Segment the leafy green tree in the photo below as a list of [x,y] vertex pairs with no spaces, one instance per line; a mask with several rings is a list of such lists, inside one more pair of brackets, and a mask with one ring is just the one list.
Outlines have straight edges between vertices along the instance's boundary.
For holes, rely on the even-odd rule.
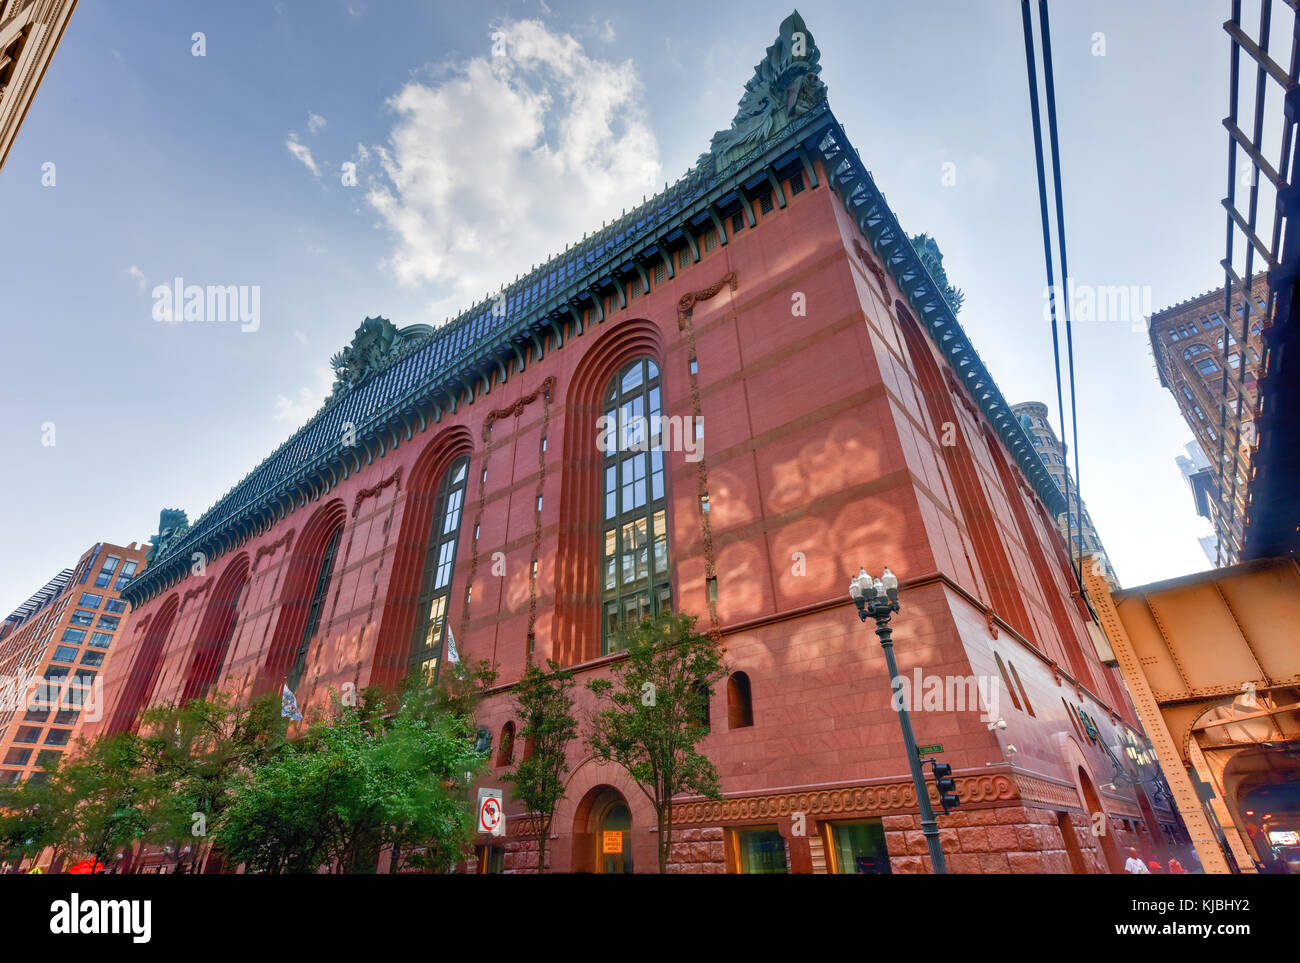
[[656,814],[659,871],[665,873],[671,846],[673,800],[676,795],[689,792],[720,799],[717,771],[709,759],[698,751],[698,745],[708,732],[707,705],[712,685],[727,674],[718,647],[711,638],[695,631],[695,616],[665,614],[654,620],[644,620],[618,634],[627,657],[611,666],[612,679],[594,679],[587,684],[600,703],[587,742],[596,759],[615,762],[627,771],[652,804]]
[[518,737],[531,749],[504,778],[513,783],[512,796],[526,805],[538,818],[538,874],[545,872],[546,845],[555,811],[565,792],[564,776],[568,772],[567,747],[577,733],[578,725],[573,713],[574,702],[570,691],[575,685],[572,673],[562,670],[555,661],[547,660],[549,674],[530,661],[514,691],[516,709],[523,724]]
[[65,850],[70,856],[80,854],[106,863],[111,855],[140,839],[151,825],[157,795],[151,785],[139,778],[140,746],[136,736],[128,732],[89,741],[79,740],[76,751],[50,770],[48,778],[63,814],[59,822]]
[[468,781],[483,767],[483,759],[473,746],[472,725],[464,718],[432,707],[427,686],[409,686],[394,710],[370,691],[358,707],[336,706],[334,717],[311,726],[302,737],[256,767],[236,794],[216,835],[227,856],[260,873],[311,873],[328,864],[334,872],[374,872],[383,849],[392,850],[394,872],[402,865],[445,866],[468,846],[473,815],[465,791]]
[[48,778],[41,780],[29,779],[25,782],[0,789],[0,850],[8,861],[17,863],[27,858],[37,856],[47,848],[52,848],[52,862],[67,856],[66,846],[67,824],[71,817],[74,799],[66,792],[66,785]]
[[193,861],[197,867],[203,846],[224,815],[243,776],[275,755],[284,743],[288,721],[281,716],[279,698],[269,697],[247,704],[235,702],[223,693],[209,700],[197,698],[181,706],[167,705],[152,707],[141,716],[140,760],[141,776],[156,792],[152,823],[145,837],[152,841],[173,845],[179,854],[182,840],[198,837]]

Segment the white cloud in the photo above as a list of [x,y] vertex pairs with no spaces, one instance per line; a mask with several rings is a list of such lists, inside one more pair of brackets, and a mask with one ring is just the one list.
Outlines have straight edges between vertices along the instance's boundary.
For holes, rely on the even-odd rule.
[[319,169],[308,147],[298,142],[295,132],[290,132],[286,141],[286,146],[290,153],[299,161],[315,176],[319,177]]
[[304,345],[308,345],[308,339],[305,333],[295,328],[292,333],[294,338]]
[[309,133],[316,133],[326,126],[326,120],[321,116],[309,111],[308,120],[308,127]]
[[140,290],[144,290],[147,282],[144,273],[135,265],[130,265],[127,270],[127,273],[136,280]]
[[434,82],[411,81],[389,101],[398,116],[387,146],[373,148],[383,172],[372,179],[366,197],[395,236],[395,247],[386,264],[403,284],[436,283],[442,296],[430,309],[434,321],[456,312],[581,236],[636,204],[663,183],[658,144],[646,118],[643,86],[631,62],[616,65],[590,57],[571,35],[550,32],[539,20],[503,22],[505,56],[486,55],[443,69]]
[[331,390],[334,380],[334,373],[328,365],[318,365],[316,369],[317,383],[315,387],[300,387],[296,400],[283,395],[277,395],[274,404],[274,419],[298,426],[302,425],[318,411]]

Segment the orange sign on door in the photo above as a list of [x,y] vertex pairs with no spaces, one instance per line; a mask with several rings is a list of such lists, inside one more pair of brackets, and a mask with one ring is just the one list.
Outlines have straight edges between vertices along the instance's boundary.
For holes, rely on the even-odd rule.
[[603,849],[603,854],[621,854],[623,849],[623,831],[605,831],[602,833]]

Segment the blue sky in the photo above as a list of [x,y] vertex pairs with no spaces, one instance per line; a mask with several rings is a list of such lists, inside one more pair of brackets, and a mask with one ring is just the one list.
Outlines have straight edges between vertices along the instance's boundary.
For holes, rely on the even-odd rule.
[[[437,323],[683,173],[732,117],[744,83],[792,6],[782,3],[383,3],[358,0],[202,3],[82,0],[0,177],[0,269],[8,360],[0,385],[3,505],[0,606],[7,613],[95,541],[146,540],[165,506],[197,517],[314,412],[328,388],[328,362],[366,315],[382,314],[398,324]],[[937,237],[950,279],[967,294],[960,318],[1009,401],[1044,400],[1057,418],[1019,4],[1010,1],[804,2],[798,6],[818,44],[831,105],[907,231]],[[1229,6],[1218,0],[1106,2],[1053,3],[1053,35],[1071,273],[1079,284],[1139,286],[1156,310],[1221,284],[1228,44],[1221,27]],[[1083,494],[1121,580],[1129,586],[1208,568],[1195,537],[1208,531],[1173,460],[1192,437],[1157,378],[1144,335],[1127,318],[1075,324]],[[151,289],[181,276],[187,283],[259,286],[262,318],[255,332],[230,323],[164,324],[153,319]],[[508,57],[492,57],[493,33],[507,40]],[[342,164],[356,164],[356,186],[342,184]],[[55,186],[42,186],[42,164],[54,163]],[[204,56],[194,56],[194,32],[204,33]]]

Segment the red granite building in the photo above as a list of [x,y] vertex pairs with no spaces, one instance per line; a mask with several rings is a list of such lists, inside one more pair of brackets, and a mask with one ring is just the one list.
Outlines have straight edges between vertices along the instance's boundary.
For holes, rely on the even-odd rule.
[[[889,564],[902,583],[894,636],[903,677],[993,680],[988,695],[965,706],[913,704],[912,722],[922,743],[939,743],[956,776],[963,808],[939,819],[950,872],[1088,872],[1111,866],[1130,841],[1158,843],[1172,818],[1111,761],[1142,737],[1116,672],[1101,662],[1055,518],[1063,498],[829,109],[813,39],[797,14],[784,22],[728,130],[719,131],[697,167],[664,192],[438,330],[368,318],[335,362],[339,383],[321,411],[190,528],[176,523],[127,592],[136,609],[109,675],[109,731],[130,728],[143,706],[223,688],[244,696],[292,687],[305,707],[328,705],[331,689],[392,683],[445,657],[449,628],[462,659],[491,659],[501,679],[478,713],[493,740],[487,786],[497,786],[514,753],[511,687],[529,660],[555,659],[585,680],[608,671],[610,626],[667,608],[692,613],[721,639],[731,676],[713,692],[705,751],[720,769],[724,800],[680,799],[671,869],[680,872],[923,872],[929,867],[882,652],[847,598],[848,575]],[[654,871],[654,813],[622,770],[590,761],[579,739],[548,849],[552,871]],[[506,837],[479,840],[478,870],[526,870],[535,857],[531,818],[508,804]],[[601,444],[602,416],[667,417],[663,448]],[[605,832],[622,832],[622,852],[604,853]]]

